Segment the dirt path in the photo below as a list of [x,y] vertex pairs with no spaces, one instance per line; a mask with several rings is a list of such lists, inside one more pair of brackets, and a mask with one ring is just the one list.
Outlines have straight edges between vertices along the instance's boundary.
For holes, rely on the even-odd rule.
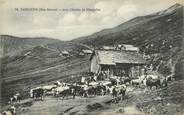
[[33,102],[33,105],[29,107],[22,107],[22,108],[18,110],[18,114],[21,115],[57,115],[61,114],[66,113],[70,110],[70,112],[78,112],[82,113],[87,111],[86,106],[93,103],[101,102],[106,100],[110,100],[112,98],[109,96],[100,96],[93,98],[84,98],[78,97],[75,99],[66,99],[62,100],[57,98],[51,97],[53,96],[44,98],[44,101],[37,101]]

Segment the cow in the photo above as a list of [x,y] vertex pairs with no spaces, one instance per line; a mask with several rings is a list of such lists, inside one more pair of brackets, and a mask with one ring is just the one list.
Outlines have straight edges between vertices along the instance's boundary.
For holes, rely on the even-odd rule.
[[166,81],[168,82],[174,80],[174,75],[172,74],[167,76],[166,77]]
[[125,99],[124,98],[126,91],[127,88],[126,85],[124,85],[124,84],[120,86],[119,93],[121,96],[121,101]]
[[132,81],[131,79],[131,84],[134,86],[140,86],[142,82],[142,80],[138,79],[133,79]]
[[127,77],[123,77],[125,78],[122,78],[123,84],[128,84],[126,83],[130,84],[131,82],[131,78]]
[[166,78],[161,78],[163,79],[160,79],[161,86],[163,87],[164,85],[164,87],[168,86],[168,82]]
[[67,90],[71,87],[67,86],[62,86],[58,87],[54,89],[53,90],[54,93],[52,94],[57,97],[58,96],[63,95],[63,93],[61,93],[65,90]]
[[103,94],[101,93],[105,91],[102,91],[103,87],[101,85],[95,86],[88,85],[84,85],[82,86],[81,87],[81,88],[79,92],[80,96],[86,97],[100,95],[104,95],[104,92]]
[[89,91],[90,87],[88,85],[84,85],[82,89],[81,88],[83,95],[83,97],[89,97]]
[[105,95],[106,91],[106,87],[103,85],[97,85],[99,86],[95,87],[95,95],[101,95],[101,96]]
[[146,79],[146,86],[150,87],[151,90],[154,85],[156,88],[161,87],[161,83],[160,79],[155,79],[150,78]]
[[[73,98],[74,99],[75,99],[75,95],[76,97],[78,90],[79,92],[79,87],[77,86],[70,85],[72,86],[63,88],[63,90],[60,90],[58,93],[58,95],[62,97],[63,100],[65,97],[72,96]],[[58,91],[58,90],[57,89],[57,91]]]
[[145,76],[147,79],[152,78],[150,79],[157,80],[159,79],[159,76],[155,75],[149,75]]
[[113,88],[113,86],[109,86],[108,88],[107,86],[107,94],[108,94],[112,95],[113,91],[114,86]]
[[95,96],[97,95],[97,87],[91,86],[90,86],[87,91],[87,95],[90,96],[88,95]]
[[30,97],[34,99],[38,99],[39,97],[43,102],[43,99],[45,92],[43,88],[39,87],[38,87],[34,89],[31,89],[30,92]]
[[14,102],[20,102],[21,99],[20,94],[21,93],[15,93],[17,94],[13,95],[14,96],[10,98],[10,104]]
[[3,110],[2,115],[16,115],[12,113],[13,112],[9,110],[5,111],[4,112]]
[[82,87],[78,85],[72,85],[70,88],[74,90],[75,94],[76,97],[76,95],[81,96],[83,94],[80,94]]
[[49,85],[45,86],[42,86],[42,88],[45,92],[45,94],[48,94],[46,95],[51,94],[52,94],[53,89],[57,88],[57,85]]
[[75,98],[74,91],[75,90],[70,89],[66,89],[61,92],[59,92],[59,94],[62,98],[63,99],[66,97],[74,95],[73,96],[73,100]]
[[118,96],[120,95],[121,96],[121,100],[123,100],[126,92],[127,86],[125,84],[121,84],[123,85],[120,85],[112,87],[112,102],[117,103],[119,99]]
[[112,102],[117,103],[117,99],[118,93],[116,85],[114,88],[113,86],[112,93]]
[[10,106],[12,107],[8,108],[9,109],[4,111],[3,110],[2,115],[16,115],[16,110],[15,106]]

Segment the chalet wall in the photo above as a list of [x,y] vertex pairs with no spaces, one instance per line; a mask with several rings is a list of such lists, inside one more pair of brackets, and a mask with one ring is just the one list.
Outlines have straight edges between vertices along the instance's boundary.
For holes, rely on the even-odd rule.
[[101,65],[101,71],[108,71],[110,77],[111,76],[118,76],[131,77],[136,78],[142,75],[144,75],[144,66],[142,65],[126,64],[119,64],[115,65]]
[[97,73],[98,73],[100,69],[100,65],[99,64],[96,56],[93,56],[92,60],[91,58],[91,72],[96,74]]
[[130,77],[136,78],[137,77],[145,74],[144,71],[144,66],[142,65],[135,65],[131,67],[130,70]]

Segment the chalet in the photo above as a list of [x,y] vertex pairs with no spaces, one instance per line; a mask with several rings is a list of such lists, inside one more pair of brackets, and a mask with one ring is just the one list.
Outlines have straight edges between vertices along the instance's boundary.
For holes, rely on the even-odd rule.
[[93,51],[91,50],[87,50],[83,49],[82,51],[83,53],[88,55],[93,53]]
[[78,55],[80,56],[84,56],[86,55],[82,52],[79,52]]
[[69,56],[69,52],[67,51],[62,51],[61,53],[63,56],[68,57]]
[[106,72],[107,73],[109,77],[116,76],[134,77],[139,76],[144,74],[144,67],[147,63],[139,53],[134,51],[118,50],[96,50],[91,56],[90,60],[91,62],[91,66],[90,71],[93,73],[98,75],[98,74],[102,72]]

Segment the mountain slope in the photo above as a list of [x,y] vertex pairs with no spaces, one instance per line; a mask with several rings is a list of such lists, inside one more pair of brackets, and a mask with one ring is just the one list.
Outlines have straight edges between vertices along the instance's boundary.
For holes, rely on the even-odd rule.
[[24,50],[26,50],[34,47],[40,45],[45,45],[50,43],[61,42],[60,40],[55,39],[51,39],[42,37],[36,38],[22,38],[13,36],[5,35],[0,35],[0,57],[1,57],[9,55],[14,55]]
[[[181,38],[183,29],[183,6],[177,4],[165,10],[157,13],[146,16],[137,17],[116,27],[109,29],[105,29],[99,32],[93,34],[89,36],[78,38],[72,41],[83,43],[90,45],[91,44],[94,46],[106,45],[110,45],[120,43],[127,43],[139,45],[140,43],[141,45],[140,40],[147,40],[144,42],[151,40],[155,41],[157,40],[158,41],[162,39],[166,39],[170,38],[171,39],[176,37]],[[135,42],[139,41],[138,42],[138,43]]]

